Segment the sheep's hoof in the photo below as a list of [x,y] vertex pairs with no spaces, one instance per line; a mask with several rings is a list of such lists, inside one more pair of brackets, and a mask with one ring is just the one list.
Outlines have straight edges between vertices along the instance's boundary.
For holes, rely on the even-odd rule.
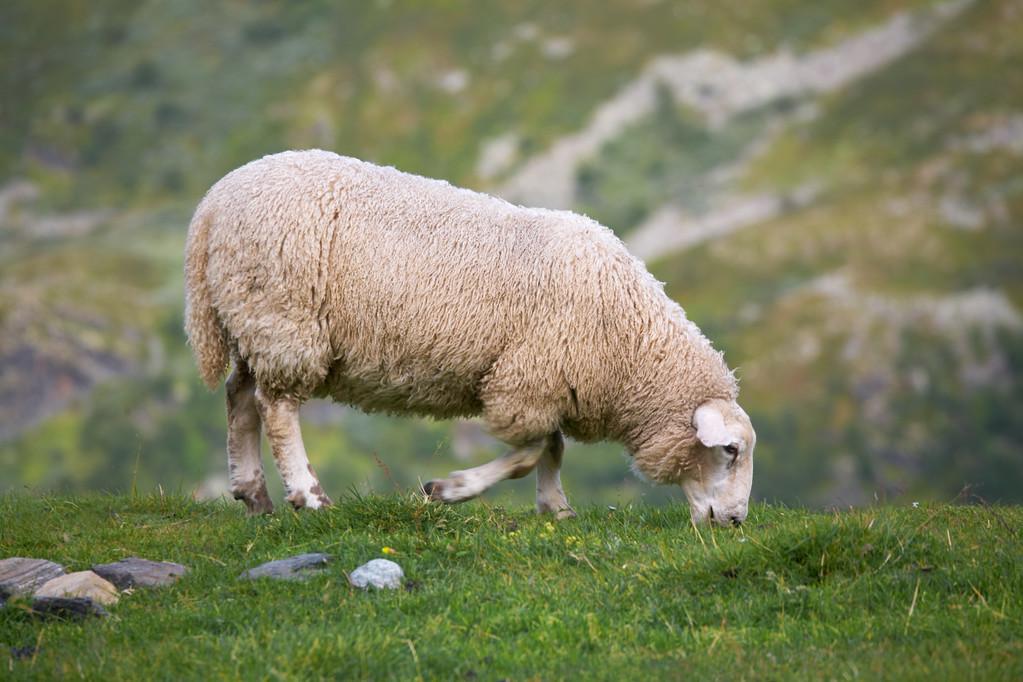
[[310,509],[314,510],[333,505],[332,500],[325,494],[314,489],[309,495],[302,491],[297,491],[288,496],[287,500],[295,510]]
[[424,494],[429,500],[434,501],[442,502],[444,501],[441,495],[443,489],[443,485],[441,481],[430,480],[422,485],[422,490]]
[[546,514],[550,514],[554,516],[555,520],[563,520],[573,518],[577,516],[575,511],[570,507],[567,500],[564,500],[551,502],[538,500],[536,506],[537,513],[541,515]]
[[433,480],[423,484],[423,491],[430,501],[441,502],[447,504],[454,504],[464,502],[476,496],[467,491],[459,478],[453,477],[449,479],[437,480]]
[[436,479],[423,484],[423,491],[430,500],[451,504],[461,503],[476,497],[483,491],[471,485],[471,478],[466,476],[466,472],[457,471],[451,473],[447,479]]
[[555,515],[555,519],[560,521],[572,518],[576,518],[577,514],[574,510],[570,508],[566,508],[558,511]]
[[264,486],[254,494],[238,493],[234,494],[235,499],[240,500],[246,505],[247,511],[247,515],[252,516],[273,514],[274,506]]

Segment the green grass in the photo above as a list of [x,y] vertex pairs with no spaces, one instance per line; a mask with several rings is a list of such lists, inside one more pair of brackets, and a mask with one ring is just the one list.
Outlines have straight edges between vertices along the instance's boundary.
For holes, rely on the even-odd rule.
[[[31,497],[16,495],[0,498],[0,556],[45,556],[76,570],[132,554],[187,563],[193,571],[171,588],[125,594],[108,619],[84,624],[36,621],[15,603],[0,613],[0,676],[16,678],[78,676],[92,679],[271,678],[523,679],[758,678],[1019,679],[1023,672],[1021,508],[968,506],[884,507],[830,514],[756,504],[744,530],[693,529],[684,507],[583,508],[578,519],[555,525],[520,508],[509,510],[480,503],[445,508],[402,497],[347,498],[326,512],[247,519],[236,504],[201,504],[172,497]],[[300,584],[237,581],[237,574],[256,563],[308,551],[326,551],[337,557],[326,575]],[[366,594],[347,586],[344,572],[376,556],[390,546],[411,582],[408,590]],[[36,654],[14,659],[9,647],[38,646]]]

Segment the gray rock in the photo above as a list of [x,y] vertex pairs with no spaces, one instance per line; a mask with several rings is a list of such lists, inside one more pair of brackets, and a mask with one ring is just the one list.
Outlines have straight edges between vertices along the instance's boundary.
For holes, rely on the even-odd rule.
[[10,654],[13,659],[18,660],[34,657],[37,653],[41,651],[42,649],[38,647],[30,645],[19,647],[10,647]]
[[378,589],[397,589],[401,587],[404,576],[402,568],[395,562],[385,559],[374,559],[352,571],[349,577],[349,582],[354,586],[365,590],[371,587]]
[[16,557],[0,560],[0,600],[13,596],[26,596],[31,594],[40,586],[48,581],[65,573],[64,567],[56,563],[46,560]]
[[157,587],[166,586],[174,583],[189,570],[186,566],[177,563],[153,561],[136,557],[130,557],[119,561],[106,564],[95,565],[91,568],[95,573],[114,584],[117,588],[122,590],[132,587]]
[[109,605],[117,603],[119,597],[118,592],[114,585],[92,571],[79,571],[54,578],[42,585],[35,593],[35,598],[56,597],[84,597],[92,599],[96,604]]
[[319,553],[307,553],[288,558],[265,563],[247,570],[240,575],[239,579],[271,578],[280,580],[301,581],[322,573],[325,566],[331,559],[330,555]]
[[62,597],[41,597],[33,600],[32,609],[35,614],[44,618],[53,618],[73,620],[81,620],[91,616],[105,617],[110,614],[100,605],[85,597],[66,598]]

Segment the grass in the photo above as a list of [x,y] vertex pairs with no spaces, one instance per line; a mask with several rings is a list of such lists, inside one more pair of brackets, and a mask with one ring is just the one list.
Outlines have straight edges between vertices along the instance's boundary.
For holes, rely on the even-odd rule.
[[[18,679],[69,676],[122,679],[240,678],[503,679],[760,678],[1019,679],[1023,673],[1023,572],[1020,549],[1023,508],[955,506],[883,507],[831,514],[756,504],[744,530],[694,529],[684,507],[583,508],[578,519],[554,525],[524,509],[508,510],[478,502],[456,507],[434,506],[411,497],[348,497],[326,512],[247,519],[236,504],[197,503],[174,497],[35,497],[12,495],[0,498],[0,556],[32,556],[53,559],[75,570],[128,555],[180,561],[193,570],[172,588],[125,594],[108,619],[83,624],[33,620],[17,602],[0,612],[0,676]],[[325,575],[300,584],[237,581],[235,576],[253,564],[306,551],[326,551],[337,558]],[[392,547],[410,582],[402,592],[364,593],[348,586],[344,572],[382,553]],[[36,647],[16,657],[12,648]]]

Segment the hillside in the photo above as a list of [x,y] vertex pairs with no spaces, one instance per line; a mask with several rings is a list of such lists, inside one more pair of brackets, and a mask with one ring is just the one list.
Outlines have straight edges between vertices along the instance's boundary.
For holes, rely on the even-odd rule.
[[[1023,573],[1019,560],[1023,514],[1018,507],[946,506],[873,507],[850,513],[816,514],[799,509],[756,505],[742,531],[690,527],[687,510],[679,506],[587,507],[576,520],[553,525],[532,515],[475,502],[452,509],[400,497],[346,498],[327,512],[246,519],[236,507],[164,497],[7,497],[0,498],[0,556],[46,557],[76,570],[131,555],[183,562],[192,570],[172,586],[123,594],[108,618],[77,623],[35,620],[15,600],[0,612],[0,665],[9,679],[65,677],[129,679],[341,678],[378,679],[586,679],[717,678],[725,671],[734,679],[1018,679],[1023,672]],[[324,551],[334,556],[324,575],[299,583],[238,581],[240,572],[261,562],[311,551]],[[403,591],[364,593],[348,585],[345,572],[383,552],[404,567],[408,583]]]
[[[586,212],[617,231],[739,370],[745,404],[759,432],[755,497],[819,505],[868,503],[877,499],[948,499],[966,483],[987,500],[1023,501],[1023,383],[1023,303],[1021,221],[1023,217],[1023,5],[1018,0],[692,3],[609,2],[599,15],[582,2],[554,6],[315,2],[283,7],[268,4],[16,2],[0,10],[0,489],[142,489],[223,490],[223,399],[199,386],[181,331],[181,249],[190,212],[207,187],[226,171],[259,155],[287,148],[321,147],[494,192],[523,203],[569,207]],[[492,455],[497,447],[473,426],[374,417],[317,404],[306,412],[307,445],[328,489],[392,490]],[[615,446],[572,447],[566,457],[565,482],[572,500],[618,502],[670,498],[631,479]],[[530,497],[529,482],[500,488],[513,501]]]

